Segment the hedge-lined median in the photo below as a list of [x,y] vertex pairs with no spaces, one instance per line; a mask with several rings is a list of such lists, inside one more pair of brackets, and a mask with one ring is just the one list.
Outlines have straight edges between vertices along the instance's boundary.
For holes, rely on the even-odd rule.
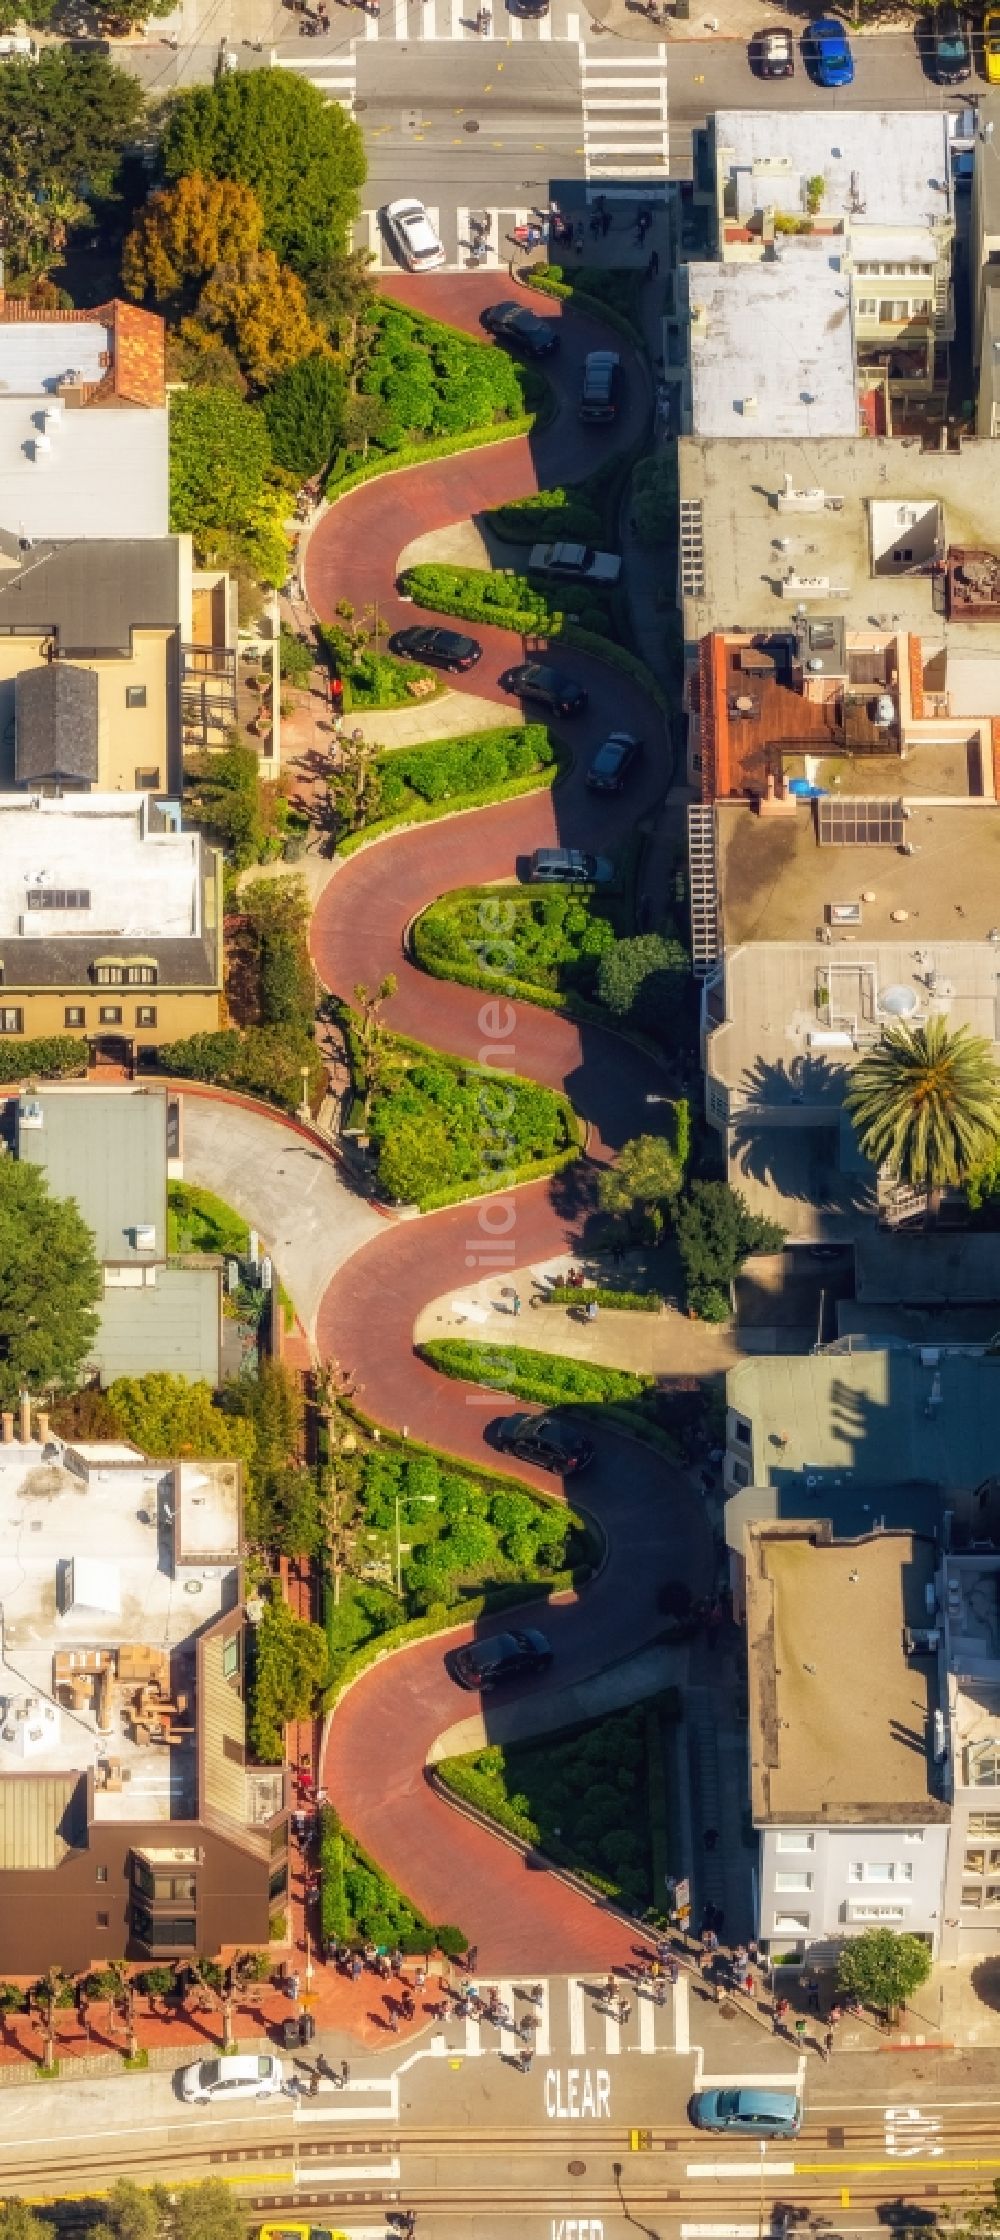
[[508,571],[494,571],[444,564],[417,564],[404,572],[404,588],[418,606],[525,635],[561,636],[570,620],[601,635],[614,629],[613,599],[608,593],[586,583],[565,585],[549,590],[524,575]]
[[470,450],[508,441],[532,433],[543,422],[542,417],[532,413],[525,413],[500,425],[471,431],[460,437],[435,439],[404,445],[391,455],[370,456],[367,461],[340,472],[334,468],[326,484],[325,496],[331,502],[387,472],[413,468]]
[[481,806],[552,785],[567,761],[566,751],[543,724],[507,725],[413,747],[380,751],[369,771],[360,808],[364,821],[337,841],[337,854],[348,855],[368,840],[402,826],[433,820],[461,808]]
[[570,1306],[594,1303],[601,1307],[619,1311],[659,1313],[664,1303],[660,1294],[653,1292],[618,1291],[608,1286],[573,1286],[556,1284],[547,1289],[539,1303]]
[[539,541],[574,541],[586,543],[617,542],[617,498],[623,483],[618,456],[612,454],[577,483],[537,492],[493,508],[486,515],[487,525],[498,538],[509,542],[529,545]]
[[356,430],[356,448],[339,453],[327,483],[327,493],[333,496],[360,473],[396,466],[411,447],[434,441],[456,449],[470,435],[502,436],[527,416],[531,424],[551,403],[551,392],[543,374],[455,328],[384,297],[370,306],[358,326],[355,350],[355,390],[350,417]]
[[536,1351],[521,1346],[493,1345],[463,1340],[429,1340],[416,1349],[429,1364],[448,1376],[493,1388],[546,1407],[563,1404],[646,1403],[653,1393],[655,1380],[651,1376]]
[[333,1807],[326,1803],[320,1811],[320,1922],[324,1946],[347,1945],[356,1948],[371,1944],[387,1952],[398,1948],[406,1954],[428,1955],[436,1948],[457,1956],[467,1948],[465,1933],[451,1925],[434,1926],[360,1846],[345,1827]]
[[618,332],[641,353],[645,354],[646,345],[640,322],[639,294],[643,278],[638,272],[619,268],[562,267],[557,264],[529,265],[518,275],[524,284],[559,300],[568,301],[578,309],[595,316]]

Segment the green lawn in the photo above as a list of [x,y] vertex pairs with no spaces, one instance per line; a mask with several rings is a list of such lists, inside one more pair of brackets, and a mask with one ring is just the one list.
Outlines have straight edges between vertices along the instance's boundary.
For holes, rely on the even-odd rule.
[[549,1171],[578,1155],[579,1134],[568,1100],[545,1087],[507,1075],[467,1066],[399,1041],[386,1040],[376,1053],[374,1086],[367,1125],[377,1160],[379,1188],[393,1202],[416,1203],[424,1211],[500,1185],[501,1174],[508,1185]]
[[239,1258],[247,1254],[249,1225],[221,1199],[208,1190],[181,1181],[171,1181],[168,1185],[168,1223],[167,1246],[169,1253],[216,1253]]

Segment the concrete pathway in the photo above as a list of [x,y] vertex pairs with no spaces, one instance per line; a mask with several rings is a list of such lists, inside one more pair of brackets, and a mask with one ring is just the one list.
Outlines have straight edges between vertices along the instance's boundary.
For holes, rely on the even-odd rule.
[[345,728],[359,728],[367,740],[372,740],[387,750],[415,746],[492,728],[521,720],[516,704],[509,709],[495,700],[449,690],[432,700],[409,702],[398,708],[352,713],[345,723]]
[[[666,1304],[658,1313],[602,1308],[596,1320],[588,1323],[564,1305],[528,1307],[540,1284],[564,1279],[570,1268],[581,1265],[579,1256],[567,1255],[505,1274],[502,1283],[496,1278],[461,1286],[460,1292],[447,1292],[421,1309],[414,1326],[414,1343],[451,1337],[488,1344],[506,1343],[662,1378],[721,1375],[740,1358],[733,1326],[704,1325]],[[521,1297],[522,1311],[515,1319],[510,1302],[511,1291]],[[593,1279],[607,1281],[598,1269]]]
[[185,1095],[183,1103],[184,1178],[214,1191],[256,1227],[311,1339],[315,1337],[317,1313],[333,1277],[360,1247],[387,1228],[387,1217],[355,1192],[330,1156],[275,1118],[205,1096]]

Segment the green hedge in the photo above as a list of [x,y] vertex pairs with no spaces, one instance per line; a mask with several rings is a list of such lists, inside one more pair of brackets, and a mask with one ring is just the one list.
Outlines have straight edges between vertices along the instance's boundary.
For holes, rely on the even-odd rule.
[[[320,1843],[320,1918],[324,1941],[362,1945],[370,1942],[387,1951],[398,1945],[405,1953],[427,1955],[436,1947],[438,1931],[350,1835],[332,1806],[324,1805],[321,1814]],[[462,1948],[467,1940],[458,1932]]]
[[348,857],[363,847],[396,831],[518,797],[553,786],[562,773],[560,766],[555,765],[532,775],[455,798],[421,803],[415,796],[409,807],[392,816],[381,818],[338,841],[335,852],[340,857]]
[[86,1039],[69,1035],[56,1035],[6,1043],[0,1053],[0,1079],[6,1086],[36,1078],[62,1078],[86,1074],[89,1062],[89,1047]]
[[430,1340],[416,1348],[419,1355],[443,1374],[489,1387],[541,1405],[628,1403],[648,1405],[654,1393],[653,1377],[511,1345],[493,1345],[464,1340]]
[[405,445],[391,455],[372,456],[362,465],[338,472],[334,467],[325,487],[325,497],[331,502],[383,474],[415,467],[473,449],[510,441],[531,433],[545,424],[546,415],[525,413],[498,426],[468,432],[461,436]]
[[530,265],[523,268],[518,276],[522,283],[557,299],[569,301],[578,309],[594,316],[619,333],[645,356],[646,350],[645,337],[635,319],[596,292],[601,280],[613,276],[594,269],[581,268],[578,280],[575,272],[570,283],[563,278],[563,267],[543,265]]
[[315,1042],[306,1030],[289,1023],[241,1030],[233,1028],[193,1035],[178,1042],[161,1045],[156,1054],[158,1069],[168,1075],[199,1080],[262,1098],[293,1114],[303,1100],[302,1068],[308,1068],[308,1093],[315,1109],[326,1080],[324,1063]]
[[430,683],[434,689],[432,697],[440,695],[442,687],[436,674],[419,663],[407,661],[387,651],[365,645],[353,646],[349,631],[341,625],[317,625],[317,635],[326,652],[331,669],[336,669],[342,677],[344,688],[343,704],[345,713],[404,706],[412,699],[411,686],[418,682]]
[[617,1291],[607,1286],[580,1286],[553,1285],[540,1303],[566,1305],[597,1303],[599,1307],[622,1311],[660,1313],[664,1303],[660,1295],[654,1292]]
[[615,627],[612,601],[608,594],[584,583],[547,590],[526,575],[442,564],[419,564],[405,571],[404,588],[420,607],[528,635],[562,636],[567,624],[567,604],[580,625],[603,635]]
[[577,541],[600,544],[603,538],[615,545],[617,528],[617,498],[623,485],[620,457],[613,453],[577,483],[535,493],[492,509],[485,518],[496,536],[514,543],[529,545],[539,541]]

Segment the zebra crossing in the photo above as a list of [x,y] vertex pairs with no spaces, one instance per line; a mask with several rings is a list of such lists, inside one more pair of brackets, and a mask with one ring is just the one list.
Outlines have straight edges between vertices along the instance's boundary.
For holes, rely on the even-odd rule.
[[[503,269],[506,273],[517,246],[511,238],[514,226],[527,226],[531,215],[529,209],[503,209],[482,205],[475,207],[424,205],[447,254],[443,270],[456,272]],[[398,262],[382,231],[378,210],[364,210],[354,233],[354,247],[370,251],[373,271],[400,269]]]
[[[687,1985],[661,1985],[662,2004],[650,1992],[622,1983],[627,2013],[608,1999],[603,1981],[593,1978],[563,1977],[542,1980],[540,2000],[527,2001],[523,1988],[510,1981],[476,1982],[479,2000],[511,2019],[498,2024],[475,2015],[445,2023],[435,2049],[442,2055],[459,2054],[471,2058],[493,2053],[515,2063],[530,2043],[538,2059],[593,2056],[648,2055],[678,2051],[677,2010],[679,1997],[686,2007]],[[532,2015],[536,2026],[530,2037],[522,2036],[516,2026]]]
[[661,41],[654,51],[610,52],[606,46],[581,47],[581,71],[585,175],[588,182],[633,182],[626,191],[634,192],[634,183],[666,184],[670,159],[667,88],[667,47]]

